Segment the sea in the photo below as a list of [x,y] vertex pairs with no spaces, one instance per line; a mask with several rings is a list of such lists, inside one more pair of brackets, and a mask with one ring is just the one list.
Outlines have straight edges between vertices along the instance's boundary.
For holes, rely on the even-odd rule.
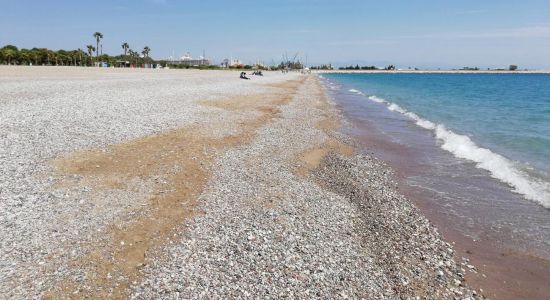
[[550,74],[488,73],[351,73],[329,73],[319,75],[332,99],[351,123],[346,130],[360,140],[366,153],[373,153],[393,166],[403,182],[403,192],[415,200],[434,222],[473,241],[485,241],[490,246],[548,260],[550,256]]

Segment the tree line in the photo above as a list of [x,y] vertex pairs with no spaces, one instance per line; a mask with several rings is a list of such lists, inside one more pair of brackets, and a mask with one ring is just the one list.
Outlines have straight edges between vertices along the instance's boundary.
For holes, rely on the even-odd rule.
[[127,62],[137,66],[142,64],[155,62],[150,57],[151,48],[145,46],[140,52],[132,50],[127,42],[123,42],[121,46],[122,50],[122,54],[113,56],[102,53],[102,44],[103,34],[99,32],[95,32],[93,36],[95,40],[95,46],[91,44],[87,45],[84,49],[79,48],[75,50],[53,50],[45,48],[20,49],[13,45],[6,45],[0,48],[0,64],[17,65],[33,65],[66,66],[93,66],[97,63],[107,63],[111,65],[115,65],[121,62]]
[[[374,66],[361,66],[357,65],[355,66],[351,65],[349,66],[343,67],[339,67],[339,70],[377,70],[380,69]],[[394,70],[397,68],[393,65],[390,65],[386,67],[385,66],[384,70]]]

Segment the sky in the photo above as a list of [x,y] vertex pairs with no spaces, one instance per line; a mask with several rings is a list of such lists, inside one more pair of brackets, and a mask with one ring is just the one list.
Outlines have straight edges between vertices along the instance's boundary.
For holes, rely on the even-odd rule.
[[550,0],[413,0],[153,0],[97,0],[91,1],[69,0],[0,0],[0,46],[10,43],[21,48],[44,47],[52,49],[85,49],[86,45],[95,43],[93,33],[98,31],[104,34],[103,51],[112,55],[122,53],[121,43],[128,42],[132,49],[141,51],[145,45],[152,49],[150,56],[158,59],[182,55],[189,51],[192,56],[199,56],[205,51],[207,57],[218,63],[224,58],[238,58],[247,63],[262,62],[268,64],[280,62],[284,54],[291,58],[296,55],[310,65],[328,63],[338,66],[352,64],[384,66],[392,63],[398,67],[441,68],[457,68],[467,66],[486,68],[506,67],[513,63],[522,68],[550,68]]

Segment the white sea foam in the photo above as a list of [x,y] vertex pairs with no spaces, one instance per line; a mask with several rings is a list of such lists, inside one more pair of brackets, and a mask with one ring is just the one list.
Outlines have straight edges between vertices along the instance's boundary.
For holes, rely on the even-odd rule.
[[418,126],[419,126],[426,129],[432,130],[436,129],[436,124],[428,120],[422,118],[412,112],[410,112],[404,109],[398,105],[394,103],[385,102],[389,103],[388,108],[389,110],[398,112],[405,115],[410,118],[414,120]]
[[369,96],[368,98],[373,101],[375,102],[382,103],[386,103],[388,102],[383,99],[373,95],[374,96]]
[[400,113],[405,114],[407,111],[402,108],[398,105],[393,103],[389,103],[388,108],[391,111],[395,111]]
[[437,138],[443,141],[442,148],[461,158],[468,159],[477,163],[477,167],[490,171],[492,176],[514,187],[514,191],[523,195],[528,199],[536,201],[545,207],[550,208],[550,184],[529,175],[517,168],[518,163],[511,160],[489,150],[478,146],[467,136],[457,134],[447,129],[442,125],[438,125],[435,131]]
[[354,89],[350,89],[349,92],[355,93],[360,95],[364,95],[364,93],[358,90]]
[[420,117],[416,114],[405,109],[396,104],[375,96],[370,96],[369,99],[375,102],[385,104],[390,111],[398,112],[406,116],[415,121],[416,125],[434,132],[436,138],[442,141],[441,148],[451,153],[456,157],[466,159],[475,162],[477,167],[489,171],[492,177],[510,185],[513,189],[513,191],[522,194],[527,199],[535,201],[547,208],[550,208],[550,183],[544,181],[529,175],[519,168],[520,163],[511,160],[503,156],[488,149],[480,147],[467,136],[454,133],[441,124],[436,124]]

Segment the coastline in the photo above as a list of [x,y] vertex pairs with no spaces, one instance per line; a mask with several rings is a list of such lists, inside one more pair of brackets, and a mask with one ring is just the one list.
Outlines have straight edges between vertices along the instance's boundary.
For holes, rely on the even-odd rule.
[[338,74],[550,74],[550,70],[517,70],[515,71],[501,70],[438,70],[312,70],[312,73],[317,74],[337,73]]
[[[532,252],[518,250],[510,245],[518,242],[511,236],[504,236],[503,240],[493,240],[497,237],[484,233],[484,228],[475,222],[471,231],[479,233],[470,236],[459,227],[469,225],[456,220],[451,212],[457,207],[437,203],[439,199],[437,194],[447,191],[424,189],[410,182],[410,178],[423,177],[435,171],[428,165],[423,157],[435,155],[430,147],[420,147],[416,144],[402,144],[403,140],[398,126],[406,126],[413,121],[400,117],[397,113],[395,124],[385,126],[377,126],[378,122],[383,123],[392,118],[391,112],[381,105],[378,109],[377,104],[350,90],[348,97],[344,95],[349,87],[344,87],[341,93],[335,91],[333,97],[338,97],[337,106],[351,124],[344,130],[361,144],[364,151],[387,162],[395,172],[400,192],[416,205],[421,211],[440,231],[445,240],[453,243],[458,255],[464,258],[463,265],[476,265],[476,272],[467,272],[465,280],[477,289],[481,289],[487,297],[499,299],[515,299],[519,298],[544,299],[546,292],[543,285],[550,280],[549,259],[532,254]],[[478,203],[480,205],[469,210],[461,210],[457,213],[474,219],[481,218],[488,218],[495,207],[488,206]],[[432,143],[433,137],[419,127],[411,127],[421,135],[408,131],[404,134],[413,136],[418,144]],[[518,203],[526,207],[545,213],[545,209],[525,199],[517,199]],[[446,154],[434,144],[433,150]],[[477,174],[473,177],[483,178],[488,175]],[[461,180],[458,177],[452,180]],[[502,185],[497,182],[496,186]]]
[[0,33],[0,281],[0,300],[181,300],[238,299],[295,300],[550,300],[550,1],[330,1],[324,0],[240,1],[114,0],[98,3],[79,1],[0,1],[5,34]]
[[[213,297],[374,297],[483,298],[463,280],[467,274],[450,244],[444,241],[436,228],[399,191],[390,168],[378,159],[357,152],[355,142],[338,130],[346,123],[315,76],[273,73],[246,82],[224,72],[177,71],[161,72],[117,72],[87,70],[77,72],[78,80],[63,80],[68,74],[56,73],[30,80],[16,79],[0,84],[5,127],[1,135],[8,151],[1,161],[9,172],[3,180],[2,209],[9,214],[2,222],[2,259],[14,263],[1,265],[0,292],[11,297],[114,297],[118,298],[191,297],[206,295]],[[16,179],[22,177],[29,186],[18,187]]]

